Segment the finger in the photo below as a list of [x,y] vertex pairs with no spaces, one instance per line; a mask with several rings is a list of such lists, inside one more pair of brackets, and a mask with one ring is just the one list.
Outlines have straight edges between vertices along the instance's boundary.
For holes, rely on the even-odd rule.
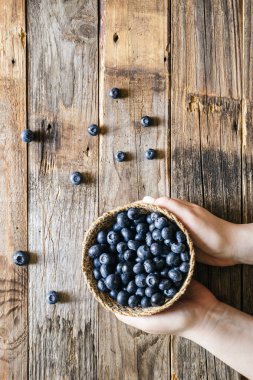
[[155,200],[154,204],[165,208],[176,215],[179,219],[186,219],[189,215],[189,211],[188,202],[183,201],[178,199],[163,197]]
[[153,197],[149,196],[144,196],[143,201],[144,203],[153,204],[154,204],[155,200]]

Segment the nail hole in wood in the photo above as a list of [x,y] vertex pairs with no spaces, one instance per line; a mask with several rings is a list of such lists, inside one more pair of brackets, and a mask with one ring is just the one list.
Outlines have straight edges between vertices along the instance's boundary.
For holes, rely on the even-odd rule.
[[13,66],[16,62],[14,58],[13,58],[11,62],[12,62]]
[[117,42],[119,38],[118,34],[116,33],[114,33],[113,38],[114,43],[118,43]]
[[165,58],[164,56],[164,62],[168,61],[167,60],[166,56]]
[[47,130],[51,130],[52,128],[51,124],[48,124],[47,129]]

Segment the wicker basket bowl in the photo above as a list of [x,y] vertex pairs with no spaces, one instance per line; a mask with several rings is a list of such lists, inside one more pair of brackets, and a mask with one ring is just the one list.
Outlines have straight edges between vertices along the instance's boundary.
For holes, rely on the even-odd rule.
[[[187,231],[181,222],[171,213],[165,209],[151,204],[136,202],[115,209],[109,212],[105,213],[96,220],[93,223],[86,233],[83,245],[83,254],[82,267],[88,288],[99,303],[112,312],[118,314],[130,316],[146,316],[158,313],[168,308],[176,302],[185,292],[191,280],[193,274],[195,261],[195,255],[192,241]],[[98,290],[96,281],[93,275],[93,262],[88,253],[89,248],[96,243],[96,235],[100,230],[109,228],[115,221],[115,217],[117,213],[128,210],[130,207],[140,208],[143,213],[158,212],[164,215],[168,219],[174,221],[184,233],[187,239],[187,243],[189,247],[190,259],[190,268],[182,286],[176,295],[172,298],[166,301],[162,306],[143,308],[138,307],[132,308],[120,305],[107,294]]]

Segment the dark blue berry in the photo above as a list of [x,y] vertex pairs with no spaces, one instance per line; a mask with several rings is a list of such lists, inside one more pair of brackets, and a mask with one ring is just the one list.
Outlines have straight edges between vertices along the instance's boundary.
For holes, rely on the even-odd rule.
[[168,277],[168,273],[170,269],[166,267],[162,269],[160,273],[161,276],[167,278]]
[[171,251],[177,253],[181,253],[185,251],[185,245],[182,243],[173,243],[171,246]]
[[142,308],[147,308],[151,306],[150,298],[149,298],[145,296],[144,298],[143,296],[140,303]]
[[134,231],[129,228],[122,228],[121,233],[125,241],[128,242],[129,240],[133,240],[134,236],[135,236]]
[[107,236],[107,242],[111,245],[115,245],[120,241],[121,237],[119,232],[111,231],[110,230]]
[[101,278],[101,274],[99,269],[95,268],[93,271],[94,278],[97,280],[99,280]]
[[171,269],[168,273],[169,278],[174,282],[177,282],[182,280],[182,274],[179,270]]
[[153,260],[149,259],[147,260],[145,260],[143,264],[144,266],[145,272],[148,273],[154,272],[156,269],[156,265]]
[[97,237],[97,242],[100,244],[106,244],[107,242],[107,237],[108,231],[104,230],[102,230],[98,232]]
[[111,290],[109,294],[110,294],[111,298],[116,299],[117,299],[118,291],[116,290]]
[[129,227],[131,222],[130,223],[130,219],[128,217],[126,212],[121,212],[117,214],[117,223],[121,228],[125,227]]
[[137,251],[137,255],[140,259],[144,261],[145,260],[151,258],[152,254],[151,256],[150,248],[146,245],[143,245],[139,247]]
[[180,265],[181,261],[180,255],[178,254],[176,254],[172,252],[170,252],[166,257],[166,261],[167,265],[172,266],[176,266]]
[[105,278],[110,274],[113,272],[112,266],[109,264],[103,264],[102,266],[101,264],[100,271],[101,275],[104,279]]
[[154,223],[156,228],[160,230],[161,230],[168,225],[168,221],[167,218],[166,218],[162,216],[158,218],[157,218]]
[[164,240],[171,239],[172,239],[173,235],[174,232],[172,227],[170,226],[165,226],[162,230],[162,236]]
[[152,287],[158,287],[160,280],[159,276],[155,274],[152,273],[147,276],[146,281],[147,286]]
[[155,287],[146,287],[145,290],[145,295],[150,298],[151,298],[152,295],[157,292],[157,288]]
[[134,260],[136,256],[136,252],[130,249],[124,252],[124,259],[127,261],[132,261]]
[[136,219],[133,221],[135,225],[139,224],[140,223],[146,223],[146,214],[140,214],[138,219]]
[[152,233],[152,236],[153,240],[157,241],[162,242],[163,239],[162,238],[161,231],[158,229],[154,229]]
[[133,271],[133,264],[129,262],[125,262],[122,267],[122,273],[131,274]]
[[93,264],[95,268],[100,268],[100,264],[101,265],[99,260],[100,259],[96,257],[93,261]]
[[152,243],[150,247],[150,250],[152,254],[156,256],[158,255],[162,255],[163,253],[163,249],[162,245],[161,245],[158,243]]
[[135,277],[135,282],[138,288],[139,287],[146,287],[146,275],[142,274],[137,274]]
[[115,155],[115,157],[116,161],[121,162],[125,161],[126,157],[126,153],[122,151],[118,151]]
[[32,142],[34,138],[34,133],[29,129],[25,129],[27,130],[23,130],[21,133],[21,137],[22,141],[28,143]]
[[145,153],[145,155],[146,159],[151,160],[153,160],[154,159],[156,155],[156,151],[153,149],[149,148]]
[[180,230],[179,229],[176,233],[176,238],[179,243],[184,243],[186,241],[186,237],[184,233]]
[[96,245],[91,246],[88,251],[88,253],[89,257],[93,258],[93,259],[99,256],[100,256],[101,253],[103,253],[102,249],[100,244],[96,244]]
[[105,280],[105,283],[108,289],[112,290],[116,290],[120,287],[121,283],[121,280],[119,275],[117,274],[111,274],[107,276]]
[[141,297],[145,296],[145,288],[143,287],[138,287],[135,294]]
[[180,254],[181,260],[185,262],[186,260],[186,262],[190,261],[190,254],[187,252],[183,252]]
[[158,212],[152,212],[150,215],[152,222],[153,222],[162,215]]
[[190,266],[188,262],[184,262],[179,266],[179,270],[184,273],[188,273],[189,271]]
[[129,282],[126,289],[128,292],[128,293],[133,294],[135,294],[137,290],[137,286],[134,280],[133,280]]
[[118,243],[116,247],[117,252],[121,254],[124,254],[125,251],[128,250],[128,246],[126,242],[122,242],[122,241]]
[[88,126],[88,132],[91,136],[95,136],[98,135],[99,131],[99,129],[97,125],[96,124],[92,124]]
[[124,260],[124,254],[118,254],[118,260],[121,262],[125,261]]
[[122,270],[123,262],[119,262],[116,267],[116,272],[120,274],[122,273]]
[[169,298],[173,298],[177,293],[177,289],[173,287],[169,288],[171,289],[165,290],[164,291],[165,296]]
[[163,305],[165,301],[165,297],[163,293],[159,292],[155,293],[154,293],[151,298],[151,305],[154,306],[159,306]]
[[155,224],[153,223],[152,222],[149,226],[149,231],[152,233],[155,229]]
[[133,274],[131,273],[122,273],[121,276],[121,280],[123,284],[123,285],[127,286],[127,285],[133,278]]
[[146,219],[146,220],[148,224],[152,224],[151,214],[147,214]]
[[140,209],[136,208],[130,208],[129,210],[128,208],[127,214],[128,218],[132,220],[138,219],[140,215]]
[[136,274],[139,274],[144,272],[144,267],[143,263],[139,262],[140,263],[135,264],[133,268],[133,272]]
[[70,181],[72,185],[80,185],[82,181],[82,175],[81,173],[76,171],[76,172],[71,173],[70,177]]
[[183,280],[175,282],[174,281],[174,285],[176,289],[180,289],[183,283]]
[[154,241],[153,240],[151,232],[147,232],[149,233],[146,233],[146,240],[145,238],[146,242],[146,245],[150,247]]
[[138,225],[137,223],[136,229],[137,233],[147,232],[146,233],[149,231],[149,225],[146,223],[139,223]]
[[112,244],[110,244],[109,247],[109,252],[114,253],[112,254],[117,254],[117,250],[116,245]]
[[142,244],[138,241],[133,240],[129,240],[127,244],[129,249],[136,251],[138,250],[138,249],[141,245]]
[[135,240],[139,242],[143,242],[142,243],[144,242],[146,238],[146,234],[145,231],[142,231],[135,235]]
[[54,304],[58,302],[59,300],[59,294],[55,291],[50,291],[47,295],[46,300],[47,298],[47,303],[50,304]]
[[16,251],[13,256],[13,261],[16,265],[21,266],[27,265],[29,262],[29,257],[27,253],[23,251]]
[[153,262],[154,262],[156,268],[154,268],[158,271],[160,271],[165,267],[166,263],[165,265],[165,260],[162,258],[158,256],[157,256],[153,258]]
[[99,260],[101,265],[104,264],[109,264],[113,263],[113,259],[111,255],[107,253],[104,253],[99,256]]
[[174,242],[175,241],[171,238],[172,239],[165,239],[164,241],[164,245],[170,248],[171,246]]
[[137,307],[139,305],[140,299],[137,295],[131,295],[128,300],[128,306],[132,308],[135,307]]
[[112,88],[111,90],[110,88],[109,95],[112,99],[116,99],[120,97],[120,90],[117,88]]
[[121,231],[121,229],[122,227],[116,223],[114,224],[112,230],[113,228],[113,231],[117,232]]
[[170,289],[172,286],[172,282],[168,279],[161,279],[159,285],[159,289],[163,291],[166,290]]
[[117,296],[117,301],[120,305],[125,306],[129,305],[128,304],[129,294],[127,291],[120,291]]
[[144,127],[148,127],[152,125],[152,119],[148,116],[143,116],[141,119],[141,125]]

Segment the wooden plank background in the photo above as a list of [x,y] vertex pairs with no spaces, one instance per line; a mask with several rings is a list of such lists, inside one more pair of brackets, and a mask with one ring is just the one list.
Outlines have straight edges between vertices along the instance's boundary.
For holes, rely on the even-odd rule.
[[[0,379],[60,379],[104,379],[108,380],[161,379],[185,380],[242,379],[240,375],[197,345],[184,339],[149,335],[124,325],[96,304],[86,288],[81,271],[81,247],[85,230],[98,215],[112,207],[150,195],[155,197],[166,194],[197,202],[223,218],[239,223],[253,221],[252,188],[253,150],[252,35],[253,12],[251,0],[189,0],[185,1],[149,0],[67,0],[26,0],[11,0],[7,2],[0,0],[0,219],[1,250],[0,255]],[[197,277],[225,302],[253,314],[253,268],[248,266],[231,268],[212,268],[202,265],[197,268]],[[16,268],[11,261],[12,252],[18,249],[28,250],[32,261],[28,268]],[[28,146],[20,142],[20,132],[27,126],[35,132],[36,140]],[[53,306],[46,305],[45,296],[49,290],[59,291],[63,301]],[[81,186],[73,187],[69,182],[69,174],[75,170],[82,172],[85,180]],[[144,113],[154,117],[154,127],[143,129],[139,121]],[[102,133],[97,137],[89,137],[86,126],[98,122]],[[124,96],[114,101],[107,95],[112,86],[120,87]],[[143,153],[150,147],[158,150],[158,160],[146,161]],[[123,163],[115,163],[113,156],[117,150],[124,150],[129,158]]]

